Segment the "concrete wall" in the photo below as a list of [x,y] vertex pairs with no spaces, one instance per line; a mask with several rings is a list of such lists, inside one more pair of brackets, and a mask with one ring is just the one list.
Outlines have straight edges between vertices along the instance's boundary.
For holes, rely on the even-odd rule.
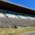
[[3,27],[1,28],[5,27],[10,28],[16,26],[14,25],[23,27],[26,26],[30,26],[35,25],[35,20],[25,19],[19,19],[13,18],[15,19],[11,18],[5,18],[7,17],[3,18],[0,17],[0,27]]

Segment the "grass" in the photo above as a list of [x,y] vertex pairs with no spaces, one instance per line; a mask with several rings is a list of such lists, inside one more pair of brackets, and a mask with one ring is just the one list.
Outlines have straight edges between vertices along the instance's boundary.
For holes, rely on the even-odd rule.
[[0,35],[14,35],[15,33],[15,29],[4,28],[0,28]]
[[35,27],[24,27],[22,28],[16,28],[18,29],[10,28],[0,28],[0,35],[15,35],[19,33],[31,31],[35,31]]

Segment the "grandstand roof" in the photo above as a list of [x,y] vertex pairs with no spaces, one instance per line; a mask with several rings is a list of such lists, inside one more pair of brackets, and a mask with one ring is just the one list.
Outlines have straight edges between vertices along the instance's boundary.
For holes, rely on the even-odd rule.
[[[34,16],[35,16],[35,10],[30,9],[17,5],[16,4],[3,1],[0,1],[0,9],[3,9],[16,12],[17,13],[22,13],[22,16],[24,14],[28,14]],[[11,11],[11,13],[12,13],[12,12]]]

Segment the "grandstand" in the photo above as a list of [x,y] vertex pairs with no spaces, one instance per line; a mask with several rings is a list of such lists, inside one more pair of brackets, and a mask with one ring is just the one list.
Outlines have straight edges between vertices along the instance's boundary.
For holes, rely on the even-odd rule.
[[[31,16],[35,16],[35,11],[34,10],[28,9],[24,7],[22,7],[14,4],[11,4],[7,2],[4,2],[4,1],[0,1],[0,26],[1,28],[11,28],[15,26],[17,26],[17,27],[20,26],[20,27],[33,26],[34,25],[35,26],[35,17],[31,17]],[[28,17],[25,17],[24,14],[27,14],[28,15]],[[10,14],[11,16],[9,16]],[[17,15],[17,14],[19,14]],[[31,16],[30,16],[31,15]]]

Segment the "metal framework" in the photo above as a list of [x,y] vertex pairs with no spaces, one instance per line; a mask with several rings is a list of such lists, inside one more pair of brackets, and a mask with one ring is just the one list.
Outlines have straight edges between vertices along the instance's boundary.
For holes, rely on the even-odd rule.
[[[34,17],[35,15],[35,10],[30,9],[23,7],[13,4],[11,4],[7,2],[0,1],[0,9],[2,9],[12,11],[17,12],[14,14],[18,13],[22,13],[22,15],[27,14],[30,16]],[[7,13],[8,13],[8,12],[7,11]],[[11,13],[12,13],[12,12],[11,11]]]

